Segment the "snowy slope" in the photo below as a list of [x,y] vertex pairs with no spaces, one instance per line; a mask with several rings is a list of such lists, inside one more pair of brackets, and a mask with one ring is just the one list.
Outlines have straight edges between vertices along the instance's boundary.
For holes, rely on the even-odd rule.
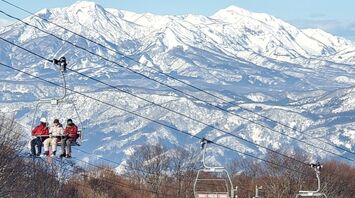
[[[307,140],[308,137],[241,109],[235,103],[304,132],[331,142],[341,147],[355,151],[355,109],[354,102],[355,90],[354,43],[319,30],[308,29],[301,30],[281,20],[267,14],[255,13],[233,6],[221,10],[211,16],[186,15],[180,16],[161,16],[148,13],[139,14],[128,11],[106,8],[92,2],[78,2],[67,8],[45,9],[38,11],[38,15],[98,42],[109,48],[116,50],[142,63],[138,64],[113,52],[98,46],[53,25],[34,17],[27,17],[25,21],[111,60],[208,101],[235,112],[239,115],[295,137],[318,145],[317,140]],[[159,84],[143,78],[124,69],[39,31],[18,22],[12,26],[0,29],[0,35],[45,57],[51,58],[66,57],[71,68],[133,93],[139,96],[224,130],[270,148],[294,151],[303,150],[315,157],[333,158],[329,153],[319,152],[311,147],[254,124],[234,115],[228,114]],[[91,151],[98,155],[118,161],[124,160],[137,145],[148,143],[161,143],[168,146],[192,144],[198,146],[197,140],[168,128],[89,99],[71,94],[69,98],[76,102],[86,128],[84,150]],[[67,73],[68,87],[86,93],[91,96],[198,136],[206,136],[215,141],[245,152],[261,156],[265,154],[265,150],[246,143],[210,127],[173,113],[73,73]],[[25,125],[30,127],[35,100],[60,94],[62,90],[1,67],[0,102],[2,112],[17,112],[17,118]],[[55,82],[61,82],[55,66],[46,62],[0,40],[0,61]],[[156,72],[152,68],[161,71],[199,87],[232,102],[228,103],[188,87]],[[235,154],[219,148],[215,150],[218,160],[227,160]],[[355,156],[325,145],[320,145],[328,150],[350,158]],[[69,110],[64,108],[61,117],[66,118],[70,116]],[[75,153],[85,159],[96,160],[91,156],[80,153]],[[54,107],[51,114],[61,114]]]

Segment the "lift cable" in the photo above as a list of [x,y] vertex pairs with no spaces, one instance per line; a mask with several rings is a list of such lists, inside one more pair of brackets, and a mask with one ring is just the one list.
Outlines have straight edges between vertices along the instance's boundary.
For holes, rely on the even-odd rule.
[[[116,165],[123,166],[132,170],[148,174],[154,176],[159,176],[155,173],[154,173],[140,169],[134,168],[124,164],[121,164],[112,160],[102,157],[96,155],[87,151],[73,147],[75,148],[71,148],[77,150],[80,152],[91,155],[99,159]],[[20,132],[13,131],[13,129],[3,126],[1,122],[0,127],[0,129],[4,129],[10,131],[12,131],[13,134],[16,134],[20,136],[21,137],[23,137],[28,138],[22,133],[18,133]],[[85,163],[90,165],[93,166],[93,164],[89,164],[91,163],[79,159],[74,157],[73,157],[69,159],[75,159],[76,161],[80,161],[81,163]],[[32,129],[17,122],[12,122],[14,123],[17,125],[18,125],[25,129]],[[169,185],[164,185],[172,188],[176,188],[177,189],[175,186]],[[183,179],[180,181],[187,181],[189,180]],[[101,168],[102,169],[109,170],[111,169],[107,169],[102,167]],[[3,117],[5,119],[10,121],[10,119]],[[39,157],[39,159],[44,159]],[[96,167],[100,168],[97,165]],[[53,158],[56,159],[57,161],[57,158]],[[1,62],[0,64],[1,66]],[[20,150],[19,152],[21,152]],[[122,176],[124,176],[123,174]]]
[[[252,141],[236,135],[225,130],[216,127],[210,124],[205,123],[197,119],[179,112],[175,110],[170,109],[154,102],[148,100],[144,98],[125,90],[121,89],[116,86],[111,85],[102,81],[89,76],[74,70],[68,69],[69,70],[85,77],[103,84],[109,87],[130,95],[152,104],[169,111],[174,113],[185,117],[199,123],[211,128],[212,128],[221,132],[239,139],[243,141],[265,149],[283,156],[294,160],[297,161],[302,164],[307,165],[308,165],[301,161],[295,159],[279,152],[271,149],[265,146],[255,143]],[[1,37],[0,38],[0,39],[8,43],[26,51],[26,52],[30,53],[47,61],[52,62],[52,60],[45,58],[44,57],[22,47],[8,40]],[[337,156],[341,158],[346,159],[350,161],[355,161],[351,159],[343,156],[339,154],[324,149],[320,147],[310,143],[303,141],[302,142],[306,144],[317,148],[329,153]],[[273,129],[269,127],[268,129],[273,130]],[[257,124],[259,124],[253,121],[251,121]],[[293,138],[297,140],[299,139],[295,138]]]
[[[164,109],[174,113],[185,117],[196,122],[204,125],[213,129],[217,130],[221,132],[239,139],[250,144],[251,144],[275,153],[282,156],[298,162],[304,165],[309,165],[301,161],[288,156],[288,155],[279,152],[271,149],[265,146],[255,143],[252,141],[236,135],[225,130],[216,127],[212,125],[208,124],[190,116],[184,114],[168,108],[154,102],[152,102],[142,97],[124,90],[119,89],[115,86],[110,85],[101,81],[91,77],[84,74],[82,74],[74,70],[70,70],[70,71],[75,72],[82,75],[87,78],[89,78],[96,81],[104,84],[112,88],[120,91],[142,100],[160,107]],[[5,41],[21,49],[25,49],[23,47],[16,44],[1,37],[0,38],[0,39]],[[34,55],[38,55],[37,54],[28,50],[26,51],[29,52]],[[51,62],[51,60],[47,59],[43,59],[46,60]],[[41,57],[43,56],[39,56],[37,57]],[[344,156],[338,155],[342,157]]]
[[[104,182],[111,185],[138,191],[142,191],[152,193],[158,193],[151,190],[142,188],[137,188],[131,185],[126,184],[108,179],[105,179],[101,178],[100,181]],[[75,181],[71,180],[69,181],[73,182],[78,185],[81,186],[90,188],[91,186],[80,183],[74,180]],[[86,162],[86,164],[91,165],[89,166],[95,167],[99,169],[102,169],[102,167],[91,164]],[[66,171],[70,172],[74,174],[76,174],[78,173],[74,170],[67,169]],[[84,176],[90,177],[94,179],[97,179],[97,177],[90,175],[85,174],[87,175]],[[173,196],[175,195],[169,194],[161,193],[161,195],[169,196]],[[85,161],[80,160],[73,158],[71,159],[84,163]],[[31,169],[35,169],[34,168],[33,166],[28,165],[24,165]],[[48,174],[54,177],[58,177],[58,176],[47,172],[47,174]],[[45,163],[49,163],[44,160],[45,159],[40,158],[39,159]],[[62,160],[58,159],[55,159],[57,162],[62,163]],[[84,170],[85,173],[91,173],[87,170]],[[35,168],[36,170],[40,170],[42,169]],[[35,158],[34,160],[38,159],[39,158]]]
[[[355,152],[344,148],[327,141],[320,137],[316,137],[309,134],[304,131],[299,130],[288,125],[275,120],[271,118],[243,107],[240,105],[231,102],[215,94],[211,93],[196,86],[188,83],[173,76],[163,72],[153,67],[146,67],[153,70],[158,73],[163,75],[188,86],[204,93],[220,100],[228,104],[231,104],[237,106],[241,109],[258,116],[262,118],[273,122],[279,125],[287,128],[293,131],[297,132],[328,145],[350,153],[355,154]],[[65,30],[77,36],[93,43],[99,46],[117,54],[138,64],[143,66],[147,66],[147,64],[142,63],[133,58],[118,51],[114,49],[108,47],[91,39],[62,26],[48,20],[37,15],[36,14],[9,2],[5,0],[0,0],[6,3],[33,16],[56,26]],[[172,87],[171,86],[151,78],[143,74],[145,78],[147,78],[181,93],[188,96],[203,102],[220,110],[225,111],[229,113],[237,116],[245,120],[249,120],[231,111],[205,101],[185,92]],[[289,137],[293,138],[295,137],[290,136],[285,133],[271,129],[273,131]],[[12,16],[5,13],[2,13],[9,17],[25,23],[20,19]],[[64,40],[52,34],[44,31],[37,28],[39,30],[46,33],[56,37],[61,40]],[[119,66],[129,70],[134,73],[137,73],[132,71],[128,68],[120,65],[117,63],[115,64]],[[268,127],[262,124],[258,123],[257,124],[262,126],[268,128]],[[36,26],[24,23],[26,24],[36,28]],[[300,142],[302,140],[296,139]]]
[[[193,135],[186,131],[177,128],[167,124],[139,114],[112,104],[93,97],[78,91],[72,90],[74,89],[66,88],[70,91],[76,94],[90,99],[100,103],[111,107],[128,113],[157,124],[173,130],[174,131],[190,136],[196,139],[200,140],[204,139],[204,137],[200,137],[196,135]],[[279,164],[275,162],[258,157],[251,154],[247,153],[231,148],[220,143],[214,142],[210,140],[209,140],[212,144],[216,145],[230,151],[246,156],[262,161],[266,163],[280,167],[306,176],[306,175],[308,175],[301,171],[293,169],[285,165]],[[0,62],[1,67],[2,66],[30,76],[39,80],[53,85],[58,87],[62,87],[62,85],[57,84],[53,82],[21,70],[5,64]]]

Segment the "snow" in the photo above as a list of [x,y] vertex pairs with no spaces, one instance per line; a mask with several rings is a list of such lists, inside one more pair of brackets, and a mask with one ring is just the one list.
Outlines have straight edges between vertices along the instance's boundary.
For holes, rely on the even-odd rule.
[[165,32],[164,43],[167,45],[168,49],[174,49],[172,48],[176,47],[180,45],[180,43],[176,37],[176,36],[172,30],[168,28],[167,28]]
[[346,40],[346,39],[335,36],[320,29],[302,29],[303,34],[304,33],[313,39],[319,41],[325,45],[328,46],[330,46],[338,48],[337,50],[341,50],[342,47],[349,45],[353,45],[354,44],[350,41]]
[[354,84],[355,83],[355,79],[354,78],[350,78],[346,76],[339,76],[335,78],[335,81],[342,83],[350,84]]
[[[147,80],[124,69],[31,28],[18,24],[0,30],[1,37],[9,39],[46,57],[51,58],[65,56],[72,68],[110,84],[219,128],[274,149],[291,150],[299,148],[315,157],[332,158],[330,154],[319,152],[307,146],[249,122],[239,116],[252,120],[301,139],[307,137],[239,108],[236,104],[308,133],[320,136],[340,146],[355,150],[354,126],[353,121],[355,108],[354,91],[351,87],[355,86],[355,44],[342,38],[336,37],[320,30],[301,30],[281,20],[267,14],[255,13],[233,6],[221,10],[212,16],[189,15],[177,16],[161,16],[148,13],[137,13],[111,8],[107,9],[93,2],[76,2],[67,8],[44,9],[37,13],[42,16],[73,31],[90,38],[141,63],[137,63],[82,39],[66,31],[29,16],[26,21],[118,63],[204,100],[235,112],[238,116],[221,111],[195,99],[185,96],[158,83]],[[161,143],[169,147],[180,145],[186,146],[199,146],[197,140],[155,123],[91,100],[70,93],[70,99],[76,102],[86,128],[84,136],[86,140],[83,148],[103,157],[124,162],[138,145],[149,143]],[[265,151],[244,143],[235,138],[201,124],[148,103],[73,73],[68,72],[66,76],[69,87],[109,103],[200,137],[207,137],[243,152],[263,156]],[[40,98],[59,95],[62,90],[10,70],[1,68],[0,101],[1,112],[17,112],[17,119],[23,124],[29,126],[32,120],[34,101]],[[59,74],[54,66],[7,44],[0,43],[0,61],[55,82],[60,82]],[[196,90],[157,72],[162,71],[231,102],[231,104]],[[234,155],[222,149],[213,149],[217,160]],[[90,162],[98,159],[77,153],[82,158]],[[330,150],[335,148],[323,145]],[[70,112],[64,111],[63,116]]]
[[249,99],[255,102],[264,102],[273,100],[273,98],[262,93],[258,92],[259,93],[251,93],[246,96]]

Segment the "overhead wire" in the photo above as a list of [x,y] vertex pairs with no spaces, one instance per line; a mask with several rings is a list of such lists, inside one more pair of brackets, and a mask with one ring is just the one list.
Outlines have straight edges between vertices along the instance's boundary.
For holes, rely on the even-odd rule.
[[[48,61],[52,61],[43,57],[40,58],[43,58]],[[28,52],[31,52],[27,50],[25,50]],[[208,126],[211,127],[211,125]],[[216,130],[218,130],[217,127]],[[264,148],[267,149],[269,148]],[[79,72],[79,74],[80,74],[80,73]],[[88,77],[88,76],[87,75],[87,77]],[[196,121],[196,120],[195,119],[195,121]],[[212,127],[213,127],[213,126],[212,125]]]
[[[118,106],[102,100],[93,97],[78,91],[68,88],[67,89],[73,93],[77,94],[95,101],[100,103],[111,107],[128,113],[157,124],[163,126],[179,133],[187,135],[196,139],[202,140],[206,138],[191,134],[185,131],[179,129],[175,127],[169,125],[163,122],[158,121],[128,110],[122,108]],[[287,166],[279,164],[275,162],[264,159],[260,157],[255,156],[251,154],[242,152],[219,143],[214,142],[210,140],[209,140],[212,144],[239,154],[256,159],[263,162],[289,170],[300,174],[305,175],[304,173],[298,170],[293,169]],[[41,81],[46,82],[50,84],[55,86],[65,88],[61,85],[57,84],[53,82],[21,70],[0,62],[1,67],[2,66],[16,71],[27,75],[37,79]]]
[[[231,103],[222,97],[204,90],[196,86],[179,79],[173,76],[163,72],[153,67],[146,67],[153,70],[158,73],[170,78],[176,81],[184,84],[199,91],[230,104],[237,106],[241,109],[258,116],[262,118],[273,122],[281,126],[285,127],[294,131],[302,134],[310,138],[315,139],[323,143],[336,148],[350,153],[355,154],[355,152],[344,148],[329,142],[320,137],[315,137],[303,131],[297,129],[281,122],[279,122],[267,116],[260,114],[242,106],[235,103]],[[110,51],[118,54],[125,58],[130,60],[140,65],[147,66],[147,64],[142,63],[129,56],[122,53],[117,50],[108,47],[89,38],[75,32],[67,28],[57,24],[51,21],[41,17],[27,10],[5,0],[1,0],[1,1],[40,19],[54,25],[67,31],[77,36],[93,43]],[[259,123],[254,123],[255,121],[250,120],[231,111],[223,108],[216,105],[211,104],[208,102],[200,99],[192,95],[180,90],[175,90],[177,89],[171,86],[151,78],[143,74],[145,78],[147,78],[174,90],[184,94],[188,96],[203,102],[218,109],[234,115],[240,117],[240,118],[248,121],[268,129],[274,132],[279,133],[297,141],[307,144],[308,142],[299,139],[289,135],[280,131],[277,131],[269,127]],[[131,69],[123,66],[124,68],[130,70],[132,73]],[[313,146],[311,143],[307,145]],[[20,21],[22,19],[15,19]]]
[[[284,166],[280,166],[279,164],[271,163],[267,161],[260,159],[258,160],[260,160],[273,165],[278,166],[282,168],[284,168],[298,173],[302,174],[306,176],[307,175],[302,172],[296,171],[293,169],[287,168]],[[112,163],[118,164],[120,163],[114,162],[114,161],[103,158],[100,159],[106,159],[104,160]],[[78,149],[82,152],[86,152],[85,153],[94,155],[94,154]],[[255,155],[254,157],[249,155],[244,154],[246,153],[242,153],[240,154],[255,158]],[[15,68],[12,68],[15,70],[19,72],[23,73],[22,71]],[[54,83],[49,82],[46,80],[42,79],[42,81],[53,84]],[[41,80],[41,78],[40,77],[36,77],[30,74],[30,76],[34,77]],[[7,66],[1,63],[0,64],[1,65],[2,65],[6,67],[10,67],[12,66]],[[214,144],[217,144],[212,141],[208,140],[209,141]],[[237,151],[235,152],[239,153],[241,152]],[[28,72],[24,72],[25,74]],[[59,85],[58,85],[56,86],[61,86]],[[72,90],[71,90],[69,91],[74,91]],[[190,135],[191,137],[191,134]]]
[[[76,147],[71,148],[75,150],[76,150],[82,153],[94,156],[96,158],[116,165],[123,166],[126,168],[128,168],[132,169],[132,167],[130,167],[127,165],[111,160],[110,159],[99,156],[91,152],[86,151],[78,148]],[[8,118],[3,115],[3,116],[0,120],[3,119],[5,119],[19,126],[24,129],[28,129],[30,131],[32,130],[31,127],[27,126],[24,126],[24,125],[14,121],[13,119]],[[20,135],[21,137],[28,138],[28,137],[21,133],[13,132],[14,133]],[[155,174],[153,173],[141,170],[135,169],[133,170],[135,170],[143,172],[149,174]],[[7,130],[11,130],[11,129],[4,127],[1,122],[0,124],[0,128],[3,128]]]
[[[92,155],[100,159],[108,162],[114,164],[119,165],[123,165],[112,160],[106,158],[100,157],[94,154],[77,148],[72,148],[86,154]],[[76,158],[75,157],[76,161],[81,161],[79,162],[85,163],[92,166],[94,165],[90,163]],[[154,175],[156,174],[150,172],[144,171],[137,169],[132,169],[135,170],[149,174]],[[305,176],[308,176],[302,172],[294,171],[292,168],[291,171],[296,172]],[[204,138],[200,139],[203,140],[208,140],[208,142],[215,144],[214,142]],[[29,128],[21,124],[17,123],[18,124],[23,127],[25,128]],[[129,167],[124,165],[122,166],[125,166],[127,168],[131,168],[133,167]],[[0,65],[1,65],[5,66],[3,65],[0,61]],[[279,165],[272,164],[272,165],[279,166]],[[280,168],[284,168],[286,167],[282,167]],[[165,186],[170,186],[168,185],[167,185]],[[268,163],[267,161],[266,163]],[[96,167],[98,167],[97,165]],[[289,168],[288,170],[290,170]]]
[[[83,150],[76,147],[74,148],[73,149],[86,154],[94,156],[94,157],[99,159],[110,163],[113,164],[120,166],[124,166],[122,167],[129,169],[127,170],[132,170],[148,174],[152,175],[156,175],[156,174],[145,170],[134,168],[128,165],[120,163],[117,162],[100,156],[95,155],[94,153]],[[181,181],[188,181],[183,178]],[[84,160],[83,162],[85,162]]]
[[[146,99],[142,97],[125,90],[120,89],[117,87],[109,84],[102,81],[89,76],[81,73],[77,71],[68,69],[69,70],[78,74],[80,74],[85,77],[94,80],[112,88],[140,99],[144,101],[152,104],[169,111],[187,118],[196,122],[204,125],[211,128],[219,131],[226,134],[248,143],[264,149],[277,154],[295,161],[304,165],[308,166],[309,165],[304,162],[300,161],[278,151],[276,151],[265,146],[255,143],[252,141],[239,136],[222,129],[218,128],[214,126],[201,121],[197,119],[179,112],[166,107],[159,104]],[[17,47],[21,49],[25,49],[23,47],[1,37],[0,38],[0,39]],[[26,51],[36,56],[38,54],[26,49]],[[352,161],[352,160],[342,156],[334,153],[334,155],[337,155],[342,158]],[[53,62],[52,61],[48,59],[43,59],[51,62]],[[41,58],[43,56],[37,56]]]
[[[73,157],[74,158],[69,158],[85,164],[104,170],[108,170],[110,171],[113,169],[109,169],[95,165],[89,162],[81,160],[77,158]],[[0,129],[4,129],[10,131],[12,131],[12,133],[24,137],[24,134],[22,133],[17,132],[12,129],[6,127],[1,124],[0,127]],[[106,158],[95,156],[102,160],[112,163],[112,164],[121,165],[120,163],[110,160]],[[139,171],[151,175],[155,175],[157,174],[153,173],[146,171],[138,169],[132,169],[132,167],[130,167],[123,165],[124,166],[133,170]],[[74,148],[75,149],[87,154],[94,155],[94,154],[80,149]],[[17,122],[13,122],[16,124],[24,128],[29,128]],[[45,161],[43,158],[39,157],[31,157],[29,158],[36,159],[40,159],[45,162]],[[163,186],[177,189],[175,186],[169,185],[165,185]],[[54,159],[54,160],[59,161],[59,159],[55,158]],[[78,172],[70,171],[73,173],[77,173]],[[62,162],[62,159],[60,159],[60,162]],[[21,151],[17,151],[20,152],[21,154]],[[86,170],[85,172],[87,172]]]
[[[116,181],[114,183],[110,180],[101,178],[100,181],[104,181],[104,182],[112,185],[116,185],[127,188],[134,190],[139,190],[152,193],[157,193],[157,192],[148,189],[138,188],[133,188],[131,187],[133,186],[121,183],[120,183]],[[75,158],[70,158],[72,159],[79,162],[84,163],[90,166],[97,168],[99,170],[108,170],[112,171],[109,169],[107,169],[93,164],[76,158],[74,157]],[[162,193],[158,193],[160,194],[165,195],[174,196],[174,195]],[[70,171],[73,173],[75,173],[75,171]],[[62,159],[54,159],[57,160],[57,161]],[[90,177],[97,179],[93,176]],[[84,171],[87,172],[89,171]]]
[[[93,153],[75,147],[71,149],[73,149],[86,154],[94,156],[94,157],[107,162],[127,168],[130,170],[138,171],[138,172],[147,174],[149,175],[158,176],[160,176],[155,173],[150,172],[142,169],[138,169],[124,164],[122,164],[106,158],[98,156]],[[111,170],[113,169],[109,169],[95,165],[89,162],[81,160],[77,158],[74,157],[70,159],[73,159],[80,162],[94,167],[103,169],[104,170]],[[13,130],[8,128],[1,125],[0,124],[0,129],[3,129],[1,128],[8,130],[13,132],[11,133],[17,134],[23,137],[25,137],[24,134],[16,132],[17,131],[11,131]],[[3,117],[3,118],[12,122],[24,128],[30,129],[30,127],[24,126],[24,125],[14,121],[13,119],[9,119],[5,117]],[[164,187],[170,187],[168,188],[178,189],[176,186],[168,184],[165,184]],[[179,181],[190,181],[183,178]],[[126,175],[122,175],[122,176],[127,177]],[[54,159],[58,161],[56,158]],[[40,158],[40,159],[44,160],[41,158]]]
[[[287,155],[283,154],[279,152],[262,145],[255,143],[252,141],[239,136],[222,129],[216,127],[210,124],[208,124],[192,117],[184,114],[175,110],[173,110],[164,106],[151,101],[130,92],[126,90],[121,89],[116,86],[111,85],[102,81],[77,71],[76,70],[68,69],[69,70],[90,79],[100,83],[124,93],[128,94],[132,96],[140,99],[146,102],[147,102],[174,113],[185,117],[199,123],[211,128],[212,128],[221,132],[234,137],[250,144],[252,144],[264,149],[269,150],[267,151],[273,152],[288,158],[293,159]],[[49,62],[52,62],[52,60],[48,59],[29,50],[8,40],[1,37],[0,38],[0,39],[8,43],[26,51],[27,52]],[[350,161],[355,161],[351,159],[338,154],[331,151],[326,150],[320,147],[302,140],[298,140],[297,138],[292,138],[304,143],[310,146],[312,146],[334,155],[344,159],[346,159]],[[259,125],[261,125],[256,122],[251,120],[249,121],[255,124]],[[306,165],[308,165],[303,162],[296,160],[294,160]],[[269,129],[273,131],[274,131],[271,127],[266,127]],[[3,13],[4,12],[0,10],[0,12],[2,12]],[[236,114],[239,118],[240,116]],[[60,39],[62,38],[57,37]],[[68,42],[70,41],[65,41]]]
[[[100,157],[96,156],[95,154],[96,157],[98,157],[98,158],[103,160],[114,164],[121,165],[120,163],[110,160],[106,158]],[[74,158],[77,161],[79,161],[83,163],[87,164],[91,166],[98,167],[99,169],[99,167],[92,164],[88,162],[78,159]],[[87,154],[94,155],[93,153],[90,153],[86,151],[76,148],[74,148],[74,149]],[[17,123],[18,124],[25,128],[28,128],[24,126],[24,125]],[[150,174],[154,174],[149,172],[144,171],[143,172]],[[207,141],[209,141],[214,144],[215,144],[215,143],[209,140]],[[5,65],[0,62],[0,65],[4,65],[3,66]],[[303,173],[301,172],[297,172],[301,174]],[[274,162],[273,165],[275,165]],[[243,152],[242,154],[244,155]],[[276,166],[278,166],[277,164]],[[283,168],[285,168],[284,166]],[[139,171],[141,171],[140,169]],[[292,169],[291,170],[292,172]]]
[[[108,169],[104,167],[99,166],[94,164],[80,159],[75,157],[70,158],[74,160],[75,160],[81,163],[83,163],[92,167],[93,167],[104,170],[110,171],[113,169]],[[133,170],[146,173],[149,175],[157,176],[161,176],[162,175],[158,175],[155,173],[151,173],[143,170],[133,169],[131,170]],[[164,187],[168,187],[176,189],[178,189],[177,187],[169,184],[165,184]],[[148,184],[152,184],[151,182],[147,182]],[[181,181],[185,181],[187,180],[183,180]]]
[[[8,14],[1,10],[0,12],[27,25],[39,30],[56,38],[70,44],[91,54],[99,57],[105,60],[128,70],[134,73],[154,81],[158,83],[168,87],[174,90],[182,93],[192,98],[203,102],[213,107],[223,111],[231,114],[254,124],[270,130],[270,131],[278,133],[294,140],[319,149],[323,151],[342,158],[346,158],[347,160],[354,161],[351,159],[343,156],[311,143],[304,140],[299,139],[280,131],[278,131],[268,126],[259,123],[250,119],[244,117],[235,113],[212,104],[206,101],[200,99],[192,95],[166,84],[159,81],[136,71],[132,69],[119,64],[119,63],[110,60],[102,56],[88,50],[69,41],[63,39],[51,33],[45,31],[41,29],[18,18]],[[264,146],[258,145],[267,150],[271,150],[273,152],[277,152]],[[97,79],[88,76],[79,72],[80,74],[97,81]],[[208,125],[211,127],[217,130],[221,130],[212,125]],[[41,56],[40,58],[42,58],[48,61],[52,61]],[[342,149],[343,150],[355,154],[355,152],[350,151]],[[127,91],[123,90],[125,93],[133,95]],[[246,141],[252,142],[243,138],[241,140]],[[236,135],[226,132],[230,135],[234,136]],[[119,89],[115,86],[114,88],[117,90]],[[182,114],[176,111],[175,110],[175,113]],[[72,71],[79,73],[77,71],[73,70]],[[167,109],[166,107],[160,107]],[[111,88],[114,86],[110,85]],[[103,83],[102,81],[99,83]],[[326,144],[328,143],[322,142]],[[25,51],[29,52],[28,50]],[[108,85],[107,83],[104,84]]]
[[[49,60],[48,58],[47,60]],[[341,148],[341,147],[340,146],[340,148]]]
[[[137,191],[142,191],[152,193],[158,193],[156,192],[148,189],[142,188],[136,188],[135,186],[119,182],[116,179],[115,181],[108,179],[104,178],[100,178],[99,182],[100,181],[101,181],[107,184],[114,185],[112,186],[117,186]],[[81,186],[92,187],[87,184],[84,184],[74,180],[69,180],[69,182],[72,182],[80,186]],[[101,167],[86,162],[86,164],[87,164],[98,169],[99,170],[106,170]],[[64,170],[70,172],[75,175],[79,173],[74,170],[68,169]],[[97,179],[98,178],[94,176],[89,174],[85,174],[84,176],[89,177],[95,179]],[[167,196],[173,196],[175,195],[163,193],[159,193],[159,194]],[[48,174],[56,178],[59,176],[47,172],[47,174]],[[53,159],[56,161],[60,163],[62,163],[62,160],[60,159]],[[49,163],[44,160],[45,159],[40,158],[43,163]],[[80,161],[84,163],[85,161],[80,160],[73,158],[72,157],[73,160]],[[31,169],[32,169],[35,167],[33,167],[29,165],[24,165]],[[85,170],[84,168],[84,172],[87,173],[92,173],[88,170]],[[33,158],[33,160],[39,159],[37,158]],[[42,170],[38,168],[36,168],[34,169],[40,170]]]

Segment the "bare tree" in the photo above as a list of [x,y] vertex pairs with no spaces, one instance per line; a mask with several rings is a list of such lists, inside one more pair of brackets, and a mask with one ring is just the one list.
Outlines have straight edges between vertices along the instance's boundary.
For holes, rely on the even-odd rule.
[[175,189],[176,193],[176,197],[193,197],[193,185],[199,164],[195,161],[198,159],[199,152],[195,149],[191,148],[190,149],[186,149],[182,147],[177,147],[172,150],[170,160],[170,165],[171,175]]
[[169,162],[170,158],[167,152],[167,149],[160,145],[143,145],[136,150],[133,155],[127,160],[128,168],[127,176],[134,179],[136,183],[143,186],[147,186],[148,189],[154,193],[154,197],[163,197],[162,189],[162,185],[167,182],[168,177],[167,173],[169,170]]
[[17,152],[21,151],[26,143],[22,139],[22,131],[19,125],[15,123],[14,118],[9,118],[4,115],[1,115],[0,120],[0,182],[0,197],[11,197],[15,193],[20,193],[21,189],[18,188],[18,183],[22,178],[28,167],[21,165],[25,162],[17,155]]
[[354,196],[355,190],[355,168],[349,165],[335,161],[331,161],[326,163],[325,162],[323,169],[321,173],[321,179],[322,191],[326,193],[329,197],[346,198],[350,198]]
[[116,173],[113,168],[105,166],[98,166],[93,169],[87,170],[79,174],[75,174],[65,183],[64,188],[65,197],[74,197],[103,198],[112,198],[119,197],[121,198],[140,197],[135,195],[134,191],[136,186],[130,186],[129,181],[123,178]]
[[227,166],[229,172],[233,175],[233,179],[232,179],[234,186],[238,186],[238,191],[237,193],[239,197],[252,197],[254,194],[254,189],[256,184],[260,184],[259,178],[263,177],[265,172],[263,164],[257,161],[252,161],[254,160],[248,159],[234,158]]
[[[299,162],[310,162],[309,158],[304,154],[296,153],[298,154],[283,153],[287,155],[297,160],[297,161],[291,159],[274,153],[269,153],[266,158],[266,160],[275,163],[265,163],[244,159],[237,158],[230,163],[229,168],[234,174],[233,180],[235,184],[239,186],[238,197],[252,197],[255,193],[255,185],[262,185],[263,188],[260,194],[264,197],[273,197],[277,198],[286,197],[295,197],[300,190],[315,190],[317,187],[317,182],[315,173],[311,167]],[[355,168],[349,165],[334,161],[329,162],[325,162],[320,176],[321,178],[321,191],[325,193],[330,197],[345,198],[349,198],[353,196],[355,187],[354,179],[355,177]],[[274,164],[282,165],[282,167],[277,165]]]
[[22,128],[18,123],[16,123],[14,118],[9,118],[4,115],[2,115],[0,119],[0,184],[0,197],[57,197],[58,193],[59,182],[56,174],[57,170],[56,166],[49,164],[41,159],[30,158],[24,157],[22,153],[25,148],[26,142]]
[[[22,127],[16,123],[14,118],[10,118],[0,115],[0,197],[92,197],[108,198],[115,197],[129,198],[152,197],[169,197],[186,198],[193,197],[193,183],[196,175],[198,154],[195,150],[178,147],[168,150],[160,145],[146,145],[139,147],[127,161],[128,166],[126,177],[119,176],[112,167],[101,167],[89,170],[83,167],[79,167],[69,161],[62,163],[55,160],[50,164],[45,159],[23,157],[21,153],[25,148],[26,142],[23,137]],[[298,161],[270,152],[265,159],[274,163],[265,163],[236,158],[228,166],[233,175],[234,185],[239,186],[238,197],[253,197],[255,185],[264,186],[261,195],[265,197],[294,197],[299,190],[311,190],[316,188],[317,183],[314,170],[296,161],[306,162],[310,161],[306,155],[300,154],[284,153]],[[355,176],[355,167],[335,161],[325,162],[321,177],[321,191],[326,193],[328,197],[347,198],[353,197],[355,186],[354,180]],[[274,164],[279,164],[284,167],[281,167]]]

